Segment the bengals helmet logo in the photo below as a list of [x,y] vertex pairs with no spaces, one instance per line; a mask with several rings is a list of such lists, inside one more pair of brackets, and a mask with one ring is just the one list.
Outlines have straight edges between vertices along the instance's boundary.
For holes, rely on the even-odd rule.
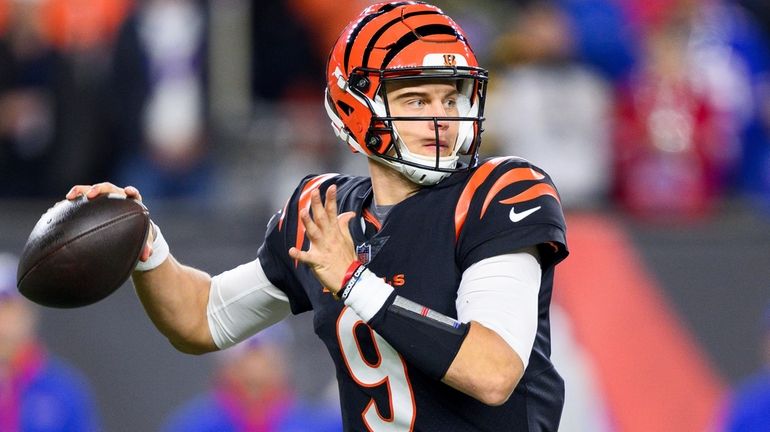
[[445,54],[443,55],[444,65],[447,66],[455,66],[457,65],[456,56],[453,54]]

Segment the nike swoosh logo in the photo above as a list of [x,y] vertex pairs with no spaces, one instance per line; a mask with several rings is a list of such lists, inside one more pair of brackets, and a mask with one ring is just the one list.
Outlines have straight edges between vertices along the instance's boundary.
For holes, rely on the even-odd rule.
[[540,209],[542,207],[540,206],[527,210],[516,214],[514,206],[511,209],[509,215],[510,220],[515,223],[519,222]]

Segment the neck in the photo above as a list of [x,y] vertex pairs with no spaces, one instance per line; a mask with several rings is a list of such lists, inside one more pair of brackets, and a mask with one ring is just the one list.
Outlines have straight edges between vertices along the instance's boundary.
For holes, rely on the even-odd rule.
[[418,192],[422,187],[410,181],[400,173],[390,167],[373,160],[368,159],[369,169],[375,201],[377,205],[395,205]]

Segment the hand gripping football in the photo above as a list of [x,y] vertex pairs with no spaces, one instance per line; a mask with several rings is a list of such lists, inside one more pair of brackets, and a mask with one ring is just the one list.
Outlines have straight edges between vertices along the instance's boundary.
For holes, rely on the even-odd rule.
[[72,308],[90,305],[107,297],[120,287],[129,277],[137,262],[147,237],[150,225],[149,212],[141,203],[117,194],[104,194],[90,200],[82,196],[74,200],[66,200],[58,202],[44,214],[34,227],[26,243],[20,259],[17,274],[17,286],[21,294],[39,305],[60,308]]

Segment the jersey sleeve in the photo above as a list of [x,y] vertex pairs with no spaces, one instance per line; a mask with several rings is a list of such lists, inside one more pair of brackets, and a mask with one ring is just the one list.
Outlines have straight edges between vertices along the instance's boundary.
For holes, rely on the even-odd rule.
[[297,262],[288,255],[288,250],[293,246],[307,251],[307,240],[305,234],[305,229],[299,217],[299,211],[303,208],[308,208],[310,204],[310,191],[319,188],[323,192],[337,174],[325,174],[321,175],[311,175],[303,179],[283,208],[273,215],[268,223],[264,242],[257,253],[264,271],[270,282],[285,293],[288,297],[292,313],[298,314],[312,309],[312,305],[298,276],[298,272],[310,272],[308,268],[302,264]]
[[542,268],[546,268],[559,262],[567,256],[566,227],[558,193],[554,184],[544,171],[520,158],[497,158],[486,161],[475,170],[463,188],[456,207],[455,224],[457,247],[457,261],[462,272],[480,260],[494,256],[510,253],[529,247],[537,247]]

